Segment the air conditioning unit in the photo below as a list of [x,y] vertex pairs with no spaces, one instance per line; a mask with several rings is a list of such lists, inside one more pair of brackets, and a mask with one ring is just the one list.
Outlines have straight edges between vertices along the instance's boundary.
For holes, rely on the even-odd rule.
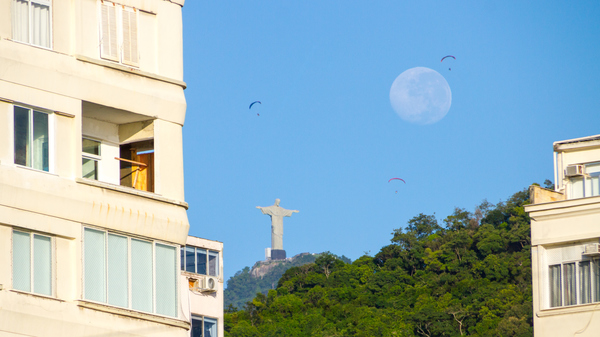
[[568,177],[581,176],[585,174],[584,167],[584,165],[568,165],[565,171],[565,176]]
[[217,291],[218,283],[218,279],[215,277],[206,276],[199,280],[198,281],[198,291],[203,292],[215,292]]
[[586,256],[595,255],[600,255],[600,244],[598,243],[594,243],[592,244],[588,244],[584,246],[584,250],[583,255],[588,255]]

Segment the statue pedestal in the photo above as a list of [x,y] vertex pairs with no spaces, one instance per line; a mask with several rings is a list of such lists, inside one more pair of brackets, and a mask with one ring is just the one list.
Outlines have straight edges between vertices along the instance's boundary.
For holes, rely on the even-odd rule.
[[286,251],[284,250],[275,249],[271,249],[271,260],[285,260],[286,258]]

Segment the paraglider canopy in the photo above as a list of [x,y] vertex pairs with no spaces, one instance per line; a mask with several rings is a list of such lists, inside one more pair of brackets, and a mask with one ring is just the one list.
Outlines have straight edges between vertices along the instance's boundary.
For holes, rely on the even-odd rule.
[[388,180],[388,183],[392,181],[393,180],[400,180],[404,182],[405,183],[406,183],[403,179],[399,178],[392,178]]
[[256,101],[252,102],[249,106],[249,109],[251,109],[253,105],[257,103],[262,104],[260,101]]
[[457,59],[455,57],[451,55],[446,55],[448,56],[443,57],[440,62],[443,62],[443,60],[450,57],[450,58]]

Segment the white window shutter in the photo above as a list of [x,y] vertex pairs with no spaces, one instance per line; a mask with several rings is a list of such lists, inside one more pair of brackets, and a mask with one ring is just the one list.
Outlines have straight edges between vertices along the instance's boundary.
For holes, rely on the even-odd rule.
[[123,58],[122,62],[126,64],[137,66],[138,64],[138,32],[137,11],[134,10],[124,9],[122,13],[123,41]]
[[101,2],[101,57],[115,61],[119,61],[117,37],[117,31],[116,8],[115,4],[108,2]]

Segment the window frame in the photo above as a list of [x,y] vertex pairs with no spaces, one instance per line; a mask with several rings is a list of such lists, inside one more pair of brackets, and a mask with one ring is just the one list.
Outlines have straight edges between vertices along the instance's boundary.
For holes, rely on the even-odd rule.
[[[180,255],[180,270],[190,273],[207,276],[214,277],[220,277],[220,258],[221,252],[217,250],[213,250],[206,248],[188,245],[184,245],[186,246],[181,246]],[[198,273],[198,263],[197,258],[198,254],[198,250],[205,251],[206,253],[206,273]],[[194,248],[194,272],[188,271],[187,268],[187,258],[186,249],[189,248]],[[215,275],[210,274],[210,259],[211,253],[216,255]]]
[[[54,149],[55,145],[55,114],[49,110],[24,104],[13,104],[12,123],[12,129],[13,135],[12,139],[13,143],[12,149],[13,161],[14,165],[42,172],[53,173],[54,171],[55,158],[55,153]],[[35,168],[33,164],[33,151],[30,152],[28,160],[30,160],[30,165],[25,164],[25,165],[17,163],[16,148],[17,145],[16,140],[17,135],[16,128],[15,111],[17,107],[19,108],[28,110],[28,127],[29,139],[26,139],[28,143],[33,144],[34,140],[34,136],[35,122],[33,117],[35,112],[45,114],[47,115],[48,121],[47,125],[48,129],[48,170]]]
[[[83,135],[82,138],[82,178],[94,180],[99,181],[101,180],[100,171],[100,162],[102,158],[102,141],[94,138]],[[95,162],[95,174],[96,174],[95,178],[88,178],[84,177],[83,166],[83,160],[85,159],[90,160]],[[84,151],[83,146],[83,140],[89,140],[98,143],[98,155],[90,153]]]
[[[22,292],[29,293],[41,296],[54,297],[56,296],[55,285],[56,269],[55,265],[56,261],[55,244],[55,238],[53,236],[19,228],[12,228],[11,239],[11,282],[12,290]],[[29,235],[29,276],[30,280],[29,285],[29,290],[16,289],[14,278],[15,274],[14,267],[14,246],[15,242],[14,237],[15,232]],[[50,262],[49,266],[50,280],[50,294],[47,294],[35,291],[35,238],[36,236],[48,238],[50,243]]]
[[[104,229],[88,226],[83,226],[82,233],[82,287],[81,300],[89,302],[98,303],[103,305],[135,311],[164,317],[175,318],[180,318],[179,308],[181,301],[179,291],[180,290],[178,269],[179,259],[177,251],[180,246],[162,241],[128,235],[123,233],[111,231]],[[151,302],[152,307],[151,311],[140,310],[133,308],[133,288],[134,284],[132,267],[134,262],[132,258],[132,241],[147,242],[151,244],[152,254],[151,269],[152,279],[152,298]],[[104,233],[104,269],[103,273],[104,281],[104,301],[99,301],[87,298],[86,293],[86,271],[85,267],[86,263],[85,247],[86,243],[85,236],[86,229]],[[109,264],[108,241],[110,235],[122,237],[127,239],[127,301],[128,303],[126,307],[109,303]],[[174,248],[175,252],[174,272],[175,298],[174,308],[175,314],[174,316],[159,313],[157,303],[157,283],[156,246],[160,245]]]
[[[37,47],[49,50],[53,50],[53,21],[52,0],[11,0],[11,21],[13,22],[11,28],[12,32],[11,35],[13,41]],[[32,35],[34,30],[32,25],[33,23],[32,16],[33,18],[32,3],[39,4],[44,6],[48,6],[48,19],[49,33],[49,46],[45,46],[33,43],[33,37]],[[28,32],[27,41],[23,41],[15,38],[15,23],[14,25],[15,17],[15,2],[18,1],[27,2],[28,14],[28,20],[27,24]]]
[[219,319],[215,317],[213,317],[201,315],[192,314],[191,317],[191,322],[190,337],[197,337],[193,335],[194,324],[193,326],[193,324],[194,320],[199,321],[201,321],[201,335],[200,337],[207,337],[205,336],[204,336],[205,326],[205,319],[213,320],[215,325],[216,331],[216,336],[209,336],[212,337],[218,337],[219,333]]
[[[592,197],[596,196],[600,196],[600,162],[590,162],[586,163],[578,164],[579,165],[584,165],[586,174],[582,176],[577,177],[569,178],[568,189],[568,199],[574,199]],[[587,172],[591,167],[594,172]]]
[[[139,16],[139,10],[134,7],[123,5],[116,2],[100,0],[98,2],[98,14],[99,52],[100,58],[121,64],[133,67],[139,67],[139,40],[140,23]],[[111,42],[108,42],[108,51],[106,51],[103,43],[106,33],[104,27],[104,19],[103,8],[112,6],[114,10],[114,27],[107,21],[108,37],[110,40],[110,34],[112,31],[116,35],[115,44],[113,47]],[[125,34],[124,23],[125,11],[130,20],[133,18],[135,28],[126,39]],[[135,59],[129,60],[125,57],[125,47],[126,41],[135,46],[129,52],[135,54]],[[113,55],[113,49],[117,50]],[[133,17],[130,16],[133,12]]]
[[[546,282],[548,283],[546,308],[549,309],[563,308],[596,303],[600,303],[600,273],[598,272],[600,268],[600,257],[592,257],[590,258],[572,259],[546,265]],[[567,304],[567,298],[568,294],[565,274],[565,266],[571,264],[575,266],[574,272],[573,285],[575,289],[575,303],[571,303]],[[552,289],[552,283],[551,268],[559,265],[560,275],[560,296],[559,301],[560,305],[553,306]],[[589,297],[590,301],[584,303],[582,297],[581,263],[589,262]]]

